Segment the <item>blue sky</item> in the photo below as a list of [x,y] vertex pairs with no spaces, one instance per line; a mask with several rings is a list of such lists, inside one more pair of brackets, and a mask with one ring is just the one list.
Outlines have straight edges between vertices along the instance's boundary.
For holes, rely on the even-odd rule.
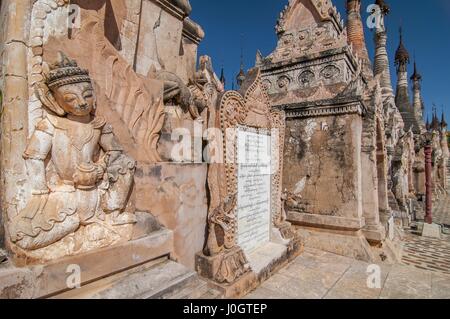
[[[239,70],[241,41],[243,42],[244,54],[244,65],[246,70],[254,66],[256,52],[258,48],[264,55],[270,54],[276,46],[276,38],[274,27],[279,13],[289,0],[190,0],[193,10],[191,17],[202,26],[206,33],[206,37],[200,46],[199,54],[206,54],[212,57],[216,73],[220,74],[220,68],[224,67],[227,80],[227,88],[231,90],[231,83]],[[410,53],[412,60],[415,54],[419,70],[423,77],[423,95],[427,109],[427,113],[431,115],[433,102],[437,105],[439,117],[441,113],[441,106],[444,105],[448,124],[450,121],[450,0],[445,0],[387,0],[391,7],[391,12],[386,22],[388,28],[389,38],[388,48],[391,62],[391,71],[395,70],[393,63],[394,57],[399,41],[399,26],[403,25],[405,44]],[[366,41],[370,53],[373,57],[374,50],[372,30],[366,29]],[[345,18],[345,0],[333,0],[343,18]],[[364,8],[375,1],[363,0]],[[396,81],[395,72],[392,72],[394,85]],[[413,69],[413,61],[410,63],[410,75]],[[363,20],[367,18],[368,14],[363,12]]]

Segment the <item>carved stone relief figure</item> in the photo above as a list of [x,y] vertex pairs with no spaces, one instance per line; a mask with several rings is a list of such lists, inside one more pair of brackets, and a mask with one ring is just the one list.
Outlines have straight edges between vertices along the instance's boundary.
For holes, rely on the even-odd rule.
[[[60,53],[57,63],[45,69],[45,80],[36,84],[36,94],[46,109],[46,116],[37,125],[23,156],[26,161],[32,195],[26,207],[9,222],[9,233],[13,244],[26,251],[35,251],[30,255],[36,258],[51,259],[99,248],[130,239],[132,226],[136,221],[133,208],[129,201],[134,179],[136,162],[126,155],[114,136],[112,128],[102,117],[96,116],[96,97],[88,71],[78,67],[77,63]],[[62,241],[67,242],[63,245],[58,246]]]
[[[117,136],[127,153],[139,162],[152,163],[163,161],[157,150],[157,144],[165,117],[162,96],[162,83],[136,73],[128,59],[123,57],[124,51],[119,51],[109,40],[105,27],[108,14],[100,10],[106,2],[101,0],[97,1],[77,0],[76,4],[80,6],[81,23],[79,28],[69,29],[69,35],[64,24],[56,25],[48,21],[67,21],[68,0],[59,2],[57,6],[49,8],[45,1],[35,1],[32,14],[30,33],[33,43],[29,50],[28,71],[30,92],[29,109],[30,135],[36,125],[42,118],[44,113],[42,104],[32,89],[36,83],[43,80],[43,61],[54,61],[55,53],[63,47],[66,53],[71,57],[75,57],[79,65],[90,70],[90,75],[95,87],[96,95],[99,105],[97,112],[106,118],[114,126]],[[131,51],[134,46],[130,44],[128,47]]]
[[164,71],[158,71],[154,77],[155,79],[160,80],[164,82],[164,105],[175,105],[180,107],[186,113],[190,111],[191,100],[192,96],[190,91],[187,85],[175,74],[170,72]]

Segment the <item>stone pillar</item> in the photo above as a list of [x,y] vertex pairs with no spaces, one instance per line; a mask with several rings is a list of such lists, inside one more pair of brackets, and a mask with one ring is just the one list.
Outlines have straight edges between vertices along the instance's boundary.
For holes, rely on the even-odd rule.
[[431,224],[432,224],[433,219],[432,218],[432,195],[433,197],[432,190],[432,147],[429,143],[425,147],[425,163],[426,185],[426,207],[425,222]]
[[415,162],[413,171],[414,175],[413,180],[414,178],[414,187],[416,194],[419,198],[423,198],[426,193],[425,184],[426,184],[425,173],[425,157],[423,149],[419,152],[419,153]]
[[[384,148],[382,140],[380,144],[378,140],[382,138],[375,127],[373,117],[369,117],[364,120],[363,127],[363,142],[361,156],[361,169],[363,173],[362,177],[362,198],[363,216],[365,220],[365,225],[363,229],[363,234],[370,243],[377,244],[385,239],[386,233],[380,221],[380,213],[381,209],[380,204],[382,189],[387,189],[384,176],[380,176],[380,172],[387,174],[386,170],[380,170],[380,164],[385,166],[385,162],[379,160],[379,144],[381,145],[381,156]],[[383,155],[380,159],[384,159]]]
[[392,213],[389,204],[388,185],[387,176],[388,172],[385,154],[378,150],[377,151],[377,164],[378,186],[378,191],[379,213],[379,222],[383,220],[387,220],[391,217]]
[[375,156],[374,152],[369,152],[362,150],[361,157],[361,167],[365,177],[362,180],[362,198],[363,216],[365,219],[365,225],[363,231],[364,235],[369,242],[374,243],[379,243],[385,238],[385,232],[380,223],[378,187],[378,178],[377,174],[376,163],[374,162]]
[[[24,191],[23,187],[27,177],[25,166],[22,156],[27,141],[28,95],[27,67],[28,31],[32,0],[17,1],[13,0],[3,0],[0,15],[0,29],[2,33],[0,37],[0,55],[2,59],[1,89],[3,96],[1,111],[1,144],[0,148],[1,182],[1,198],[2,224],[0,237],[2,242],[5,238],[3,223],[7,220],[7,216],[15,216],[22,205],[21,200]],[[7,239],[4,244],[7,246]]]

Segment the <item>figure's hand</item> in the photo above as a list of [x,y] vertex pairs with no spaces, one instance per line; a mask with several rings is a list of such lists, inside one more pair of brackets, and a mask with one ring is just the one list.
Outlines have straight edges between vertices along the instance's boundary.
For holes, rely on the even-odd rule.
[[96,185],[97,182],[103,179],[104,169],[102,165],[88,163],[77,166],[77,171],[74,175],[73,178],[76,188],[90,188]]
[[102,181],[104,177],[105,171],[106,170],[103,166],[99,165],[97,165],[96,168],[96,174],[97,182]]
[[111,155],[107,154],[101,158],[98,163],[94,164],[96,168],[97,183],[103,180],[107,169],[108,163],[110,156]]

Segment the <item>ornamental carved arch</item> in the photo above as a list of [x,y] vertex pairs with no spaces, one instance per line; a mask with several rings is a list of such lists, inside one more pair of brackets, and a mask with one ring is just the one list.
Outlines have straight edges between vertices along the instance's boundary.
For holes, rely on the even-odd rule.
[[[277,168],[271,176],[270,205],[271,227],[277,228],[282,217],[281,192],[282,161],[283,155],[285,124],[285,112],[272,110],[269,103],[269,99],[258,67],[249,71],[240,91],[229,91],[224,94],[219,101],[216,123],[224,135],[222,151],[224,163],[211,163],[208,172],[208,185],[210,193],[208,224],[209,233],[204,253],[212,258],[219,256],[227,256],[232,251],[235,258],[224,258],[220,269],[214,275],[214,279],[220,282],[232,282],[246,272],[246,258],[237,242],[237,224],[238,170],[239,166],[237,162],[237,129],[262,134],[270,135],[271,156],[275,159],[271,166]],[[236,276],[230,275],[230,269],[235,269],[231,272]],[[225,272],[228,276],[222,276]]]

